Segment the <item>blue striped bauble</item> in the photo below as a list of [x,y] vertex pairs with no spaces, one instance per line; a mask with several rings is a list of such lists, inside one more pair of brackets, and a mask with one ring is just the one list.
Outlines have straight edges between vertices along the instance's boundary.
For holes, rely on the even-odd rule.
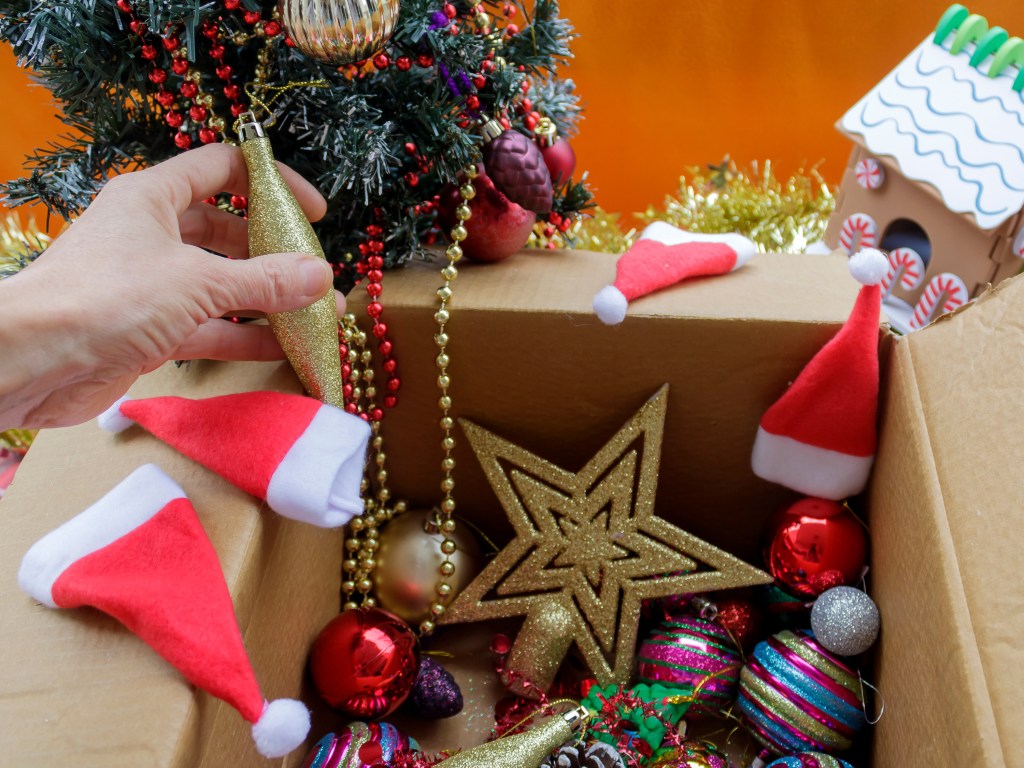
[[819,752],[804,752],[797,755],[782,757],[770,763],[766,768],[853,768],[851,764],[834,756]]
[[864,723],[862,690],[857,674],[819,644],[809,630],[790,631],[784,630],[757,645],[751,657],[741,671],[738,704],[746,728],[758,741],[775,754],[790,755],[806,751],[837,752],[848,749]]

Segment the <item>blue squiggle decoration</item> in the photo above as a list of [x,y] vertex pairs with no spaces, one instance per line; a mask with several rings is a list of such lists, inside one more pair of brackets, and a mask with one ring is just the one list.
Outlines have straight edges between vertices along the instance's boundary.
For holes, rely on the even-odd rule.
[[901,136],[909,136],[913,141],[915,153],[922,158],[932,154],[937,154],[944,166],[955,172],[962,182],[978,189],[975,201],[975,206],[978,211],[986,215],[995,216],[1006,213],[1010,208],[1005,208],[997,210],[988,210],[981,207],[981,199],[984,189],[980,182],[965,178],[958,167],[949,164],[940,150],[933,150],[922,152],[918,142],[918,136],[912,132],[900,130],[899,123],[895,118],[890,117],[881,119],[874,123],[869,123],[864,117],[864,112],[867,107],[866,103],[861,111],[860,121],[866,128],[874,128],[888,122],[894,122],[896,133]]
[[[989,139],[981,133],[978,122],[971,114],[964,112],[941,112],[933,106],[931,97],[934,90],[924,85],[916,85],[905,83],[897,73],[894,81],[904,89],[910,91],[924,90],[926,97],[926,103],[932,113],[942,117],[966,117],[971,121],[977,137],[986,143],[995,146],[1002,146],[1009,147],[1019,153],[1024,161],[1024,152],[1015,144]],[[1024,127],[1024,121],[1013,111],[1004,109],[1004,113],[1013,116],[1022,127]]]
[[[928,131],[918,123],[914,112],[906,104],[891,103],[885,100],[880,93],[876,96],[881,104],[892,109],[901,109],[907,112],[911,121],[921,134],[948,137],[953,141],[954,150],[958,159],[963,166],[980,169],[991,166],[996,169],[1005,187],[1020,192],[1024,192],[1024,187],[1013,186],[1005,176],[1003,166],[995,161],[983,163],[973,163],[966,160],[960,153],[960,147],[954,135],[945,131]],[[1024,153],[1017,146],[996,142],[987,142],[994,146],[1009,146],[1017,152],[1024,161]],[[979,139],[986,141],[985,137],[980,134],[972,117],[964,113],[954,113],[954,116],[965,116],[975,125],[975,132]]]
[[[923,76],[930,76],[940,72],[949,71],[952,79],[956,82],[961,83],[965,83],[970,87],[973,99],[975,103],[982,104],[994,100],[999,102],[1000,107],[1012,114],[1017,114],[1012,110],[1006,110],[1005,101],[998,96],[989,96],[982,98],[978,95],[975,83],[971,79],[958,77],[956,69],[950,65],[943,65],[933,70],[928,71],[921,67],[923,55],[920,51],[915,64],[916,71]],[[1023,100],[1024,94],[1021,94]]]

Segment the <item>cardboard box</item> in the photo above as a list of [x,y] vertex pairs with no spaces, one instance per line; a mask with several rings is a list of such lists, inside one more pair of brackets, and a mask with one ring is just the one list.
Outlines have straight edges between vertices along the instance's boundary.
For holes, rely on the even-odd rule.
[[[590,299],[614,274],[614,258],[596,253],[523,253],[501,264],[460,269],[449,330],[454,411],[572,471],[578,468],[666,381],[670,390],[657,502],[658,513],[716,545],[757,563],[763,522],[791,493],[753,477],[748,460],[759,417],[845,319],[857,290],[841,257],[764,255],[729,276],[689,283],[637,301],[622,326],[605,327],[591,314]],[[1020,635],[1024,589],[1015,577],[1024,496],[1013,459],[1024,455],[1022,416],[997,406],[1013,401],[1024,360],[1020,352],[1022,280],[1011,280],[969,309],[903,340],[883,338],[884,420],[878,466],[868,497],[873,545],[871,590],[884,616],[877,668],[866,673],[886,698],[886,714],[873,733],[873,766],[1023,765],[1014,747],[1024,740],[1019,694],[1024,682]],[[88,426],[42,436],[0,509],[10,535],[3,540],[0,582],[2,764],[21,765],[85,756],[87,765],[200,765],[202,753],[256,766],[239,718],[203,695],[192,696],[172,671],[136,640],[96,616],[47,613],[17,591],[13,576],[22,553],[37,537],[91,502],[136,463],[157,458],[195,497],[205,523],[217,518],[212,502],[237,504],[229,527],[213,537],[219,553],[235,552],[227,568],[234,595],[255,603],[285,593],[292,625],[303,608],[290,600],[308,600],[317,616],[287,641],[280,626],[238,607],[258,672],[269,689],[278,674],[294,685],[303,660],[298,641],[326,619],[337,593],[337,561],[314,563],[306,554],[336,545],[268,515],[141,433],[122,443]],[[385,279],[384,304],[403,383],[398,408],[386,415],[384,431],[394,495],[424,506],[437,502],[440,461],[433,315],[437,265],[415,264]],[[467,699],[467,711],[446,723],[408,725],[428,749],[480,743],[491,727],[487,708],[503,694],[488,671],[486,648],[492,627],[442,631],[438,643],[455,649],[454,667]],[[295,386],[276,365],[203,364],[193,374],[165,368],[138,387],[195,396],[221,391]],[[455,451],[458,510],[500,543],[511,530],[464,439]],[[306,534],[305,550],[290,563],[267,563],[267,545],[239,546],[274,525],[289,542]]]

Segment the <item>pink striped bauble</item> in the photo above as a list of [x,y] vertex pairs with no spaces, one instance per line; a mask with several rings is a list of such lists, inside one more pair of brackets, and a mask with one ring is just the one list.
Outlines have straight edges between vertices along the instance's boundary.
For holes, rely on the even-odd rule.
[[655,683],[696,692],[695,702],[687,712],[687,718],[697,718],[719,713],[732,702],[736,694],[741,664],[739,651],[727,632],[717,624],[697,617],[677,616],[663,622],[641,644],[638,654],[638,675],[641,682]]

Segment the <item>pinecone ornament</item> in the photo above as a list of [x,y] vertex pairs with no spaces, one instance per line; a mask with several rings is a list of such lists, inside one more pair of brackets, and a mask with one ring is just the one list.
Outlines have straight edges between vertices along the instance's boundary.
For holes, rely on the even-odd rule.
[[625,763],[617,750],[612,746],[600,741],[592,741],[582,745],[573,745],[562,747],[549,758],[538,767],[540,768],[625,768]]
[[532,140],[515,130],[503,130],[500,124],[491,120],[484,127],[485,144],[483,150],[484,165],[487,174],[506,197],[523,208],[538,214],[545,214],[551,211],[553,199],[553,185],[550,173],[540,150]]

